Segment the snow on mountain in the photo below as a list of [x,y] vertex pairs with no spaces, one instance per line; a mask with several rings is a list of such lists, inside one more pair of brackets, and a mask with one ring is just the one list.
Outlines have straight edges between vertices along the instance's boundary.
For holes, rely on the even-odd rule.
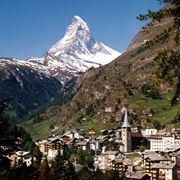
[[27,66],[27,67],[44,74],[47,76],[56,77],[63,84],[75,77],[81,72],[85,72],[88,69],[92,67],[97,67],[100,65],[104,65],[110,62],[121,54],[116,51],[105,45],[101,42],[96,41],[92,36],[90,32],[89,28],[85,22],[78,16],[74,16],[71,23],[68,27],[63,38],[61,39],[54,45],[48,50],[42,58],[32,57],[26,60],[20,60],[13,58],[7,58],[5,63],[3,57],[0,62],[0,66],[3,66],[4,63],[17,65],[20,66]]
[[76,79],[79,75],[80,72],[84,72],[91,67],[97,67],[106,64],[110,62],[115,58],[121,54],[110,48],[102,43],[97,41],[93,38],[87,25],[80,17],[74,16],[71,23],[67,29],[64,37],[48,50],[42,58],[32,57],[26,60],[19,60],[15,58],[8,58],[0,57],[0,99],[6,98],[10,96],[13,96],[15,100],[13,106],[12,104],[13,109],[11,114],[17,114],[17,118],[21,118],[26,115],[32,110],[43,104],[48,102],[55,96],[66,92],[74,86]]
[[[60,94],[63,94],[64,90],[64,86],[57,78],[49,76],[43,71],[37,70],[37,63],[35,68],[29,64],[25,61],[20,60],[12,58],[6,58],[0,57],[0,100],[8,99],[11,97],[13,98],[10,106],[8,109],[8,113],[10,120],[14,120],[23,118],[30,112],[35,109],[49,102],[51,99]],[[38,67],[43,67],[42,65]]]
[[99,42],[94,39],[91,34],[89,28],[85,22],[78,16],[74,16],[71,23],[68,27],[63,38],[59,40],[56,44],[51,47],[44,57],[47,64],[51,64],[54,63],[62,67],[68,71],[72,72],[86,71],[88,68],[93,67],[97,67],[100,65],[104,65],[110,62],[118,56],[120,55],[120,53],[103,44],[102,42]]

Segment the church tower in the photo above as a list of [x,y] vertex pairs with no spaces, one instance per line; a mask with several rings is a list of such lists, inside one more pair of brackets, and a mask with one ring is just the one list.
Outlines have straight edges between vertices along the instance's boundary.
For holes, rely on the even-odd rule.
[[121,133],[121,137],[123,145],[122,150],[122,152],[127,152],[131,151],[131,126],[128,120],[128,114],[126,110],[125,112],[124,121],[122,126]]

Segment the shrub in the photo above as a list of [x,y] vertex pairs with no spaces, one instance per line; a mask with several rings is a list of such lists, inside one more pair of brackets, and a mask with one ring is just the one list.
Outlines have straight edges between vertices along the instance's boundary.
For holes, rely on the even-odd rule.
[[176,116],[171,120],[171,123],[179,123],[180,121],[180,112],[178,112]]
[[141,151],[139,152],[144,152],[146,148],[144,145],[141,145],[139,150]]
[[94,108],[93,104],[89,104],[86,109],[85,112],[86,115],[88,116],[94,113]]
[[141,91],[145,96],[150,97],[153,99],[161,99],[161,96],[158,89],[152,86],[152,85],[145,84],[141,87]]

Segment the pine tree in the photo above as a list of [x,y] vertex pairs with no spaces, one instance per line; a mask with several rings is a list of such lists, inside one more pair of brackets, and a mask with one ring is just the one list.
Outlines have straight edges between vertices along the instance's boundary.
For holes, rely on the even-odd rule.
[[54,175],[54,179],[57,180],[75,180],[77,179],[77,175],[76,174],[75,169],[72,163],[68,160],[66,158],[63,153],[63,155],[62,156],[60,152],[59,151],[55,159]]
[[55,168],[54,172],[55,176],[55,180],[61,180],[65,178],[65,174],[64,163],[64,159],[60,152],[61,151],[59,151],[55,159]]

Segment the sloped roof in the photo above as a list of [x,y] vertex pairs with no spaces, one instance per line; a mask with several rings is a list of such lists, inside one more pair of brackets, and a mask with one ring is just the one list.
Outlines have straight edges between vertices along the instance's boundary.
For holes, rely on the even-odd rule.
[[168,164],[166,163],[156,163],[152,164],[151,168],[156,169],[173,169],[175,166],[175,164],[173,163]]
[[150,152],[146,154],[145,155],[145,159],[148,158],[152,161],[169,161],[172,159],[168,158],[165,158],[167,157],[161,156],[162,155],[155,153],[157,152]]
[[143,172],[132,172],[127,174],[126,173],[127,178],[136,179],[141,179],[147,176],[149,176],[147,173]]
[[122,127],[125,128],[129,128],[127,127],[131,128],[131,126],[128,120],[128,115],[126,110],[125,112],[124,121]]

